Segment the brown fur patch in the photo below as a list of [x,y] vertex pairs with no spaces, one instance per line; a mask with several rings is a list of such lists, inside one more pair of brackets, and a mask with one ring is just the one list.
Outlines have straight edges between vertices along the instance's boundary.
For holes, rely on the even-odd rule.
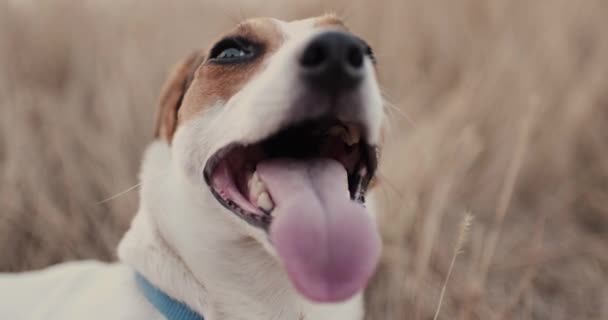
[[318,18],[317,19],[314,24],[315,27],[333,27],[341,29],[345,31],[349,30],[348,29],[342,19],[337,16],[338,15],[332,14],[327,14]]
[[177,117],[178,125],[192,118],[203,110],[220,101],[227,101],[259,72],[264,61],[274,52],[278,49],[283,40],[282,33],[271,19],[265,18],[260,18],[244,22],[222,37],[239,36],[261,45],[261,53],[253,61],[241,64],[233,64],[227,65],[217,64],[207,60],[197,70],[193,81],[185,97]]
[[[262,51],[252,62],[226,65],[216,64],[208,60],[201,62],[202,52],[195,53],[190,56],[175,69],[162,90],[159,115],[157,123],[156,136],[170,141],[178,125],[192,118],[205,109],[219,102],[226,102],[259,72],[264,60],[278,49],[283,40],[283,35],[273,20],[268,18],[256,18],[244,22],[220,38],[235,36],[243,37],[261,45]],[[317,18],[314,27],[333,27],[348,31],[343,21],[333,13]]]
[[155,137],[170,141],[177,124],[177,111],[182,100],[184,93],[188,87],[189,78],[191,78],[192,70],[196,64],[200,60],[201,52],[194,52],[188,56],[185,60],[175,66],[173,70],[167,79],[161,90],[155,130]]

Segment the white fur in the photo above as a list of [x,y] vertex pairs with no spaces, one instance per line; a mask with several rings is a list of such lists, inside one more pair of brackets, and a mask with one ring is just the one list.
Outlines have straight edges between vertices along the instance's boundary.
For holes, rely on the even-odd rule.
[[[159,141],[150,144],[145,154],[140,178],[142,182],[140,207],[130,229],[119,246],[120,264],[107,265],[88,262],[57,267],[40,273],[32,273],[15,276],[0,276],[0,319],[159,319],[163,318],[143,298],[134,284],[132,271],[136,270],[169,295],[184,302],[208,320],[272,320],[276,319],[359,320],[363,318],[363,306],[361,293],[341,304],[314,304],[301,297],[292,286],[263,231],[246,223],[218,203],[204,182],[202,172],[206,162],[219,148],[236,141],[246,143],[258,141],[290,123],[319,116],[321,110],[313,107],[329,103],[322,98],[304,89],[295,73],[298,56],[310,39],[321,31],[312,27],[313,19],[290,23],[275,21],[283,33],[284,43],[278,51],[264,61],[264,69],[239,92],[228,101],[219,101],[203,113],[179,126],[170,145]],[[363,122],[369,143],[378,143],[382,114],[382,102],[371,62],[366,58],[367,75],[360,89],[341,99],[341,120]],[[293,114],[292,110],[300,108],[308,111]]]
[[[362,314],[360,296],[340,305],[317,305],[307,302],[295,292],[277,260],[271,257],[259,241],[251,237],[244,231],[253,228],[241,223],[235,215],[222,208],[204,189],[203,184],[194,184],[181,173],[163,175],[158,179],[158,173],[167,168],[180,171],[169,158],[170,149],[162,142],[156,142],[150,146],[147,153],[143,172],[142,207],[129,232],[119,247],[119,254],[122,260],[132,265],[169,294],[186,302],[210,320],[231,319],[297,319],[301,314],[307,319],[357,319]],[[162,253],[156,258],[150,256],[155,253]],[[157,236],[151,233],[151,228],[156,230]],[[157,222],[153,228],[150,219]],[[149,176],[151,183],[146,183]]]
[[66,263],[40,271],[17,274],[0,274],[0,319],[20,320],[33,319],[90,319],[94,320],[111,319],[117,320],[140,319],[160,320],[164,319],[145,299],[138,290],[133,280],[133,271],[129,266],[122,264],[107,264],[91,261]]

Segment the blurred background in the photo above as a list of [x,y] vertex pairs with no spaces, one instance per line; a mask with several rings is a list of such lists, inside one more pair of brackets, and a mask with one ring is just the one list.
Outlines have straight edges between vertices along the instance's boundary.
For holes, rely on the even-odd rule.
[[[390,128],[381,163],[380,186],[375,192],[381,206],[380,223],[385,243],[384,260],[366,296],[369,319],[432,319],[439,307],[442,287],[445,291],[439,319],[608,319],[608,1],[599,0],[510,0],[278,1],[128,0],[118,1],[66,0],[0,0],[0,271],[31,270],[68,260],[92,258],[115,260],[115,248],[137,207],[136,187],[140,156],[146,144],[151,141],[157,95],[170,67],[196,48],[207,46],[217,35],[248,17],[269,16],[289,20],[335,11],[344,18],[352,30],[369,40],[377,54]],[[475,217],[467,232],[462,229],[466,214]]]

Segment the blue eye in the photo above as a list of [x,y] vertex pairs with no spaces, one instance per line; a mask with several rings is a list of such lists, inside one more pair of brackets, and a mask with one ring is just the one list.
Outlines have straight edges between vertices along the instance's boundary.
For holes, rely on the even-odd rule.
[[209,57],[210,60],[218,63],[233,63],[242,62],[254,56],[256,47],[244,38],[226,38],[215,45],[211,51]]
[[240,57],[244,57],[248,54],[243,50],[235,48],[229,48],[224,50],[215,58],[218,59],[228,59]]

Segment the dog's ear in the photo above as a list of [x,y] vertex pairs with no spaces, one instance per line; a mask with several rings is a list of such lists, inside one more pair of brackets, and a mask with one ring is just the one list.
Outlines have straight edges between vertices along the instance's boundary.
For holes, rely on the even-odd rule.
[[204,59],[204,56],[201,51],[195,51],[182,61],[175,66],[162,87],[159,102],[159,106],[157,114],[155,133],[155,139],[163,139],[170,143],[177,126],[178,116],[178,112],[184,96],[190,85],[197,69]]

